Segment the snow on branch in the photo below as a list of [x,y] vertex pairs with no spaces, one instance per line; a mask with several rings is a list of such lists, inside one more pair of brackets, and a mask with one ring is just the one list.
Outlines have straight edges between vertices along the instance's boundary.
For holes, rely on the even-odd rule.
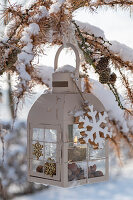
[[[133,135],[133,128],[131,116],[124,111],[125,104],[121,104],[121,98],[117,91],[115,83],[117,78],[116,74],[111,71],[114,66],[119,72],[122,80],[121,83],[121,87],[124,86],[127,92],[127,97],[133,105],[133,85],[132,81],[133,61],[133,50],[126,46],[115,41],[107,41],[103,31],[97,27],[76,21],[75,27],[71,24],[73,11],[81,7],[86,6],[92,10],[96,10],[99,6],[109,6],[113,7],[119,5],[123,7],[129,7],[133,5],[133,1],[115,0],[102,0],[104,1],[96,0],[43,0],[31,0],[23,7],[19,5],[10,5],[8,8],[4,9],[3,15],[6,26],[4,36],[0,40],[0,75],[6,72],[15,73],[17,74],[19,80],[16,86],[16,92],[13,94],[17,99],[15,114],[19,102],[26,92],[30,93],[35,84],[42,84],[51,87],[51,75],[54,69],[44,66],[43,69],[33,64],[34,58],[39,57],[39,52],[44,53],[44,44],[56,45],[60,45],[69,39],[80,48],[84,56],[84,67],[82,67],[85,72],[86,78],[85,85],[88,86],[87,92],[90,92],[90,87],[88,77],[89,64],[93,66],[95,70],[99,75],[99,80],[102,84],[98,83],[93,85],[91,92],[95,94],[103,103],[105,106],[110,118],[110,122],[113,128],[113,141],[115,144],[119,143],[120,138],[123,138],[130,147],[132,147]],[[107,84],[109,88],[104,89],[103,84]],[[126,73],[130,71],[130,79],[129,77],[129,73]],[[124,117],[126,113],[128,117]]]
[[126,9],[131,7],[133,4],[133,0],[77,0],[79,1],[75,0],[68,0],[71,4],[71,10],[73,11],[79,8],[84,7],[88,7],[91,11],[95,11],[97,8],[105,6],[108,7],[112,8],[116,7],[120,6],[118,7],[126,8]]
[[[38,47],[42,44],[53,42],[51,43],[56,44],[61,44],[63,37],[63,32],[65,32],[65,27],[67,24],[67,13],[61,20],[60,15],[60,12],[65,12],[65,6],[63,9],[62,5],[65,1],[47,1],[39,0],[37,1],[31,1],[23,7],[18,5],[11,5],[4,10],[3,16],[6,21],[6,25],[4,37],[0,39],[0,44],[1,48],[0,53],[0,72],[1,76],[4,72],[17,72],[20,82],[17,88],[18,92],[22,91],[26,91],[26,86],[28,90],[28,88],[32,88],[32,82],[35,82],[45,84],[41,78],[37,76],[37,73],[35,68],[32,64],[33,59],[38,55]],[[66,24],[60,25],[61,21],[62,19]],[[19,94],[18,97],[23,96]],[[19,86],[22,89],[18,89]]]
[[108,6],[113,7],[119,5],[117,6],[128,8],[126,7],[131,7],[129,6],[133,5],[133,1],[131,0],[104,0],[100,1],[102,0],[97,0],[97,1],[93,3],[93,0],[90,5],[91,6],[97,7],[102,6]]
[[[120,43],[116,41],[110,41],[106,43],[103,42],[108,40],[105,37],[104,31],[100,29],[101,28],[95,26],[88,23],[84,23],[79,21],[76,21],[76,23],[79,27],[82,32],[85,32],[89,34],[93,37],[96,38],[94,37],[99,37],[99,39],[104,39],[104,40],[101,44],[101,45],[105,45],[106,48],[107,46],[108,51],[111,51],[107,53],[112,53],[112,56],[117,56],[120,60],[121,58],[121,64],[122,62],[124,66],[128,66],[129,64],[129,68],[130,66],[132,71],[133,67],[133,49],[129,47],[124,44]],[[100,42],[99,43],[100,45]]]
[[132,64],[132,68],[133,66],[133,49],[124,44],[120,43],[116,41],[110,41],[111,45],[110,44],[109,48],[113,53],[121,58],[124,62],[128,62]]
[[[78,42],[80,48],[83,52],[85,61],[93,66],[100,75],[99,81],[104,84],[108,84],[110,88],[116,97],[119,106],[123,109],[121,102],[114,84],[117,78],[115,73],[112,73],[108,66],[112,64],[119,70],[123,81],[125,86],[128,91],[128,95],[131,101],[132,97],[132,92],[129,81],[127,75],[125,78],[121,68],[128,69],[132,71],[133,62],[132,53],[132,49],[129,48],[117,42],[108,42],[106,39],[103,31],[97,27],[79,22],[77,22],[77,29],[75,34],[75,27],[71,24],[72,20],[72,6],[76,1],[64,0],[51,0],[53,1],[45,0],[38,0],[36,1],[31,1],[23,7],[18,5],[11,6],[4,10],[4,16],[7,20],[7,24],[4,37],[0,39],[0,74],[2,75],[4,72],[17,73],[19,81],[15,95],[20,99],[23,95],[25,91],[30,92],[30,89],[36,84],[44,84],[48,86],[49,81],[42,77],[38,71],[37,67],[33,64],[34,58],[39,57],[39,53],[42,52],[44,53],[43,44],[60,45],[66,41],[71,41],[78,46],[77,44]],[[83,5],[82,3],[86,2],[86,6],[93,2],[85,0],[83,1],[79,0],[77,2],[79,7]],[[106,68],[106,70],[100,68],[102,63],[103,61]]]
[[[79,48],[82,50],[85,60],[86,63],[92,65],[95,70],[95,72],[99,74],[99,81],[103,84],[108,84],[109,87],[115,96],[119,106],[123,109],[125,109],[122,104],[121,102],[115,85],[114,86],[117,77],[115,73],[111,73],[111,67],[115,67],[119,72],[122,81],[121,86],[125,88],[126,92],[127,99],[131,102],[132,105],[133,101],[133,85],[131,80],[131,76],[133,79],[133,59],[132,57],[133,53],[133,49],[130,48],[125,45],[119,43],[114,41],[110,42],[106,40],[105,36],[103,31],[97,27],[91,25],[87,23],[83,23],[78,21],[73,21],[74,24],[76,29],[76,34],[78,42]],[[126,72],[130,71],[130,75],[128,72],[125,77],[123,70],[127,71]]]

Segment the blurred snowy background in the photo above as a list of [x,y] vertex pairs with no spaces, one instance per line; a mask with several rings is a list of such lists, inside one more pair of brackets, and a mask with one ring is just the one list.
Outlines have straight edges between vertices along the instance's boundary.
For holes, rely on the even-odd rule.
[[[26,121],[29,110],[34,102],[44,91],[45,87],[36,86],[31,96],[25,96],[24,102],[20,104],[14,130],[12,133],[11,129],[12,117],[13,117],[12,110],[12,101],[10,97],[11,88],[14,85],[15,77],[9,77],[6,75],[0,78],[0,121],[6,129],[4,140],[4,158],[3,155],[3,144],[0,140],[0,181],[2,177],[2,183],[7,189],[7,193],[14,194],[16,200],[33,200],[37,199],[58,200],[70,200],[68,199],[78,200],[82,199],[87,200],[99,200],[103,199],[110,200],[133,200],[133,192],[132,188],[133,184],[133,160],[124,159],[123,166],[120,166],[118,160],[115,159],[115,155],[111,152],[110,163],[110,181],[105,183],[89,185],[67,189],[63,189],[55,187],[47,187],[36,184],[31,184],[27,183],[26,176]],[[107,9],[106,10],[100,9],[94,14],[88,13],[86,9],[81,9],[75,13],[75,18],[83,22],[87,22],[93,25],[97,26],[103,30],[108,40],[116,40],[119,42],[123,43],[132,48],[133,48],[133,42],[132,38],[133,32],[133,17],[129,11],[119,9],[115,10]],[[39,59],[38,65],[42,70],[44,79],[49,83],[51,80],[51,74],[53,70],[54,57],[57,47],[53,48],[46,47],[47,55],[41,55]],[[102,85],[94,81],[95,95],[98,96],[102,100],[109,95],[108,102],[106,106],[113,110],[116,109],[116,103],[112,94],[105,89]],[[71,52],[67,52],[66,56],[64,51],[59,60],[60,66],[67,64],[75,65],[73,55]],[[11,3],[27,3],[23,0],[10,0]],[[92,69],[90,73],[90,78],[98,80]],[[118,114],[117,118],[121,118],[122,114],[118,109],[116,113]],[[1,21],[1,36],[4,29]],[[1,0],[2,5],[5,3]],[[4,163],[2,163],[2,159],[4,159]],[[70,63],[67,63],[68,59]],[[122,91],[118,91],[122,94]],[[39,190],[44,190],[40,192]]]

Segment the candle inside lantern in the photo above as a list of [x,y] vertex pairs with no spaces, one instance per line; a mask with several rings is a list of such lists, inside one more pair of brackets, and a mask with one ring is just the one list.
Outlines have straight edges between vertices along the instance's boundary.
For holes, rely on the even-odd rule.
[[77,136],[75,136],[74,139],[74,143],[77,144],[78,140]]

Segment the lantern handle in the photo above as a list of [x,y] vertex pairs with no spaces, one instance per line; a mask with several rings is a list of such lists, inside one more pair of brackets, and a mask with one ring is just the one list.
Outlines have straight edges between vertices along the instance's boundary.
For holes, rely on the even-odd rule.
[[71,47],[75,53],[76,57],[76,64],[75,77],[78,78],[79,78],[79,72],[80,60],[79,53],[75,46],[74,45],[70,43],[65,43],[67,44],[63,44],[58,50],[55,56],[54,65],[54,71],[56,71],[58,67],[58,59],[61,52],[64,48],[68,48]]

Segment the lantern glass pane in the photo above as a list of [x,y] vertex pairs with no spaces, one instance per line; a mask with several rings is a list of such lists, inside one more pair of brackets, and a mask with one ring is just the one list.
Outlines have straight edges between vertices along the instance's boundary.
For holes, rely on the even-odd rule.
[[88,162],[88,178],[90,178],[101,177],[105,175],[105,159],[101,160],[92,161]]
[[48,142],[57,142],[57,130],[51,129],[45,129],[45,141]]
[[85,144],[73,143],[69,143],[68,152],[68,162],[72,162],[81,161],[87,160],[86,159],[87,145]]
[[69,132],[68,138],[69,142],[79,141],[77,140],[82,136],[80,135],[81,129],[79,129],[77,124],[72,124],[74,125],[68,125],[68,134]]
[[34,172],[43,173],[44,169],[43,162],[42,162],[38,160],[32,160],[32,171]]
[[88,151],[90,159],[91,160],[101,158],[105,158],[106,156],[105,152],[106,154],[105,150],[105,146],[104,144],[103,148],[96,148],[96,149],[91,146],[89,146],[89,151]]
[[45,160],[52,158],[50,159],[54,159],[55,162],[56,160],[56,144],[52,143],[45,143],[45,156],[44,154]]
[[68,181],[75,181],[85,179],[87,178],[87,162],[74,162],[72,163],[68,163]]
[[43,141],[44,139],[44,129],[38,128],[33,128],[33,140]]
[[52,180],[53,179],[58,180],[60,179],[59,168],[59,160],[60,152],[58,147],[59,143],[57,145],[58,136],[59,132],[51,127],[58,127],[56,126],[45,125],[38,128],[33,128],[32,131],[30,154],[30,166],[31,174],[36,176],[39,177],[47,178]]

